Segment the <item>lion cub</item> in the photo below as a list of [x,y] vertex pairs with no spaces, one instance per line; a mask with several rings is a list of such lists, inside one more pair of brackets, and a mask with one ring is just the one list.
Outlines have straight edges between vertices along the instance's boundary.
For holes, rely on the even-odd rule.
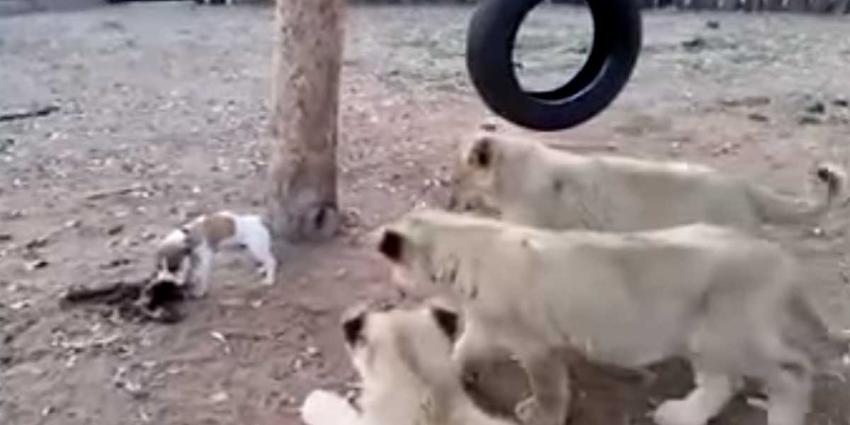
[[776,245],[731,229],[701,223],[662,230],[620,234],[583,231],[552,232],[478,217],[431,210],[414,211],[383,230],[378,248],[407,279],[401,284],[424,295],[437,293],[452,296],[463,304],[465,325],[454,351],[458,365],[494,349],[512,352],[528,374],[533,396],[517,405],[515,414],[527,425],[562,425],[568,413],[569,401],[567,369],[561,358],[562,350],[574,349],[593,361],[635,369],[678,355],[689,360],[695,372],[696,388],[683,399],[665,401],[653,414],[658,425],[702,425],[718,414],[736,392],[736,383],[745,376],[761,380],[766,385],[768,425],[802,425],[807,412],[815,362],[806,348],[825,340],[826,329],[799,293],[795,260]]
[[814,175],[825,188],[825,197],[819,202],[811,202],[806,205],[740,178],[727,175],[705,166],[676,162],[663,162],[613,156],[585,156],[554,149],[535,141],[482,132],[461,145],[455,173],[449,209],[465,211],[473,210],[490,215],[500,213],[502,219],[521,224],[552,229],[579,228],[610,231],[630,231],[656,229],[699,222],[730,226],[749,231],[757,231],[759,226],[766,223],[786,223],[813,224],[827,212],[844,189],[845,176],[842,170],[833,165],[820,165]]
[[320,390],[312,392],[304,402],[301,411],[304,422],[311,425],[510,425],[510,422],[489,416],[479,409],[463,390],[459,374],[451,360],[450,354],[458,326],[458,314],[437,306],[428,306],[409,310],[395,308],[382,311],[370,311],[356,310],[347,314],[342,325],[347,347],[354,366],[362,381],[361,412],[357,412],[346,400],[335,394]]

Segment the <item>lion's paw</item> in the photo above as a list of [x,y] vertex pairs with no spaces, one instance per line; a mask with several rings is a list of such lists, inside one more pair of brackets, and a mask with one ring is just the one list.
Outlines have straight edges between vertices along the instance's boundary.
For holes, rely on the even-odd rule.
[[307,396],[302,405],[300,411],[302,419],[307,425],[352,425],[356,424],[359,416],[352,406],[342,397],[334,393],[323,390],[315,390]]
[[704,425],[706,421],[696,415],[689,403],[683,400],[668,400],[660,405],[656,410],[653,416],[654,422],[658,425]]
[[515,409],[515,413],[521,424],[526,425],[561,425],[564,421],[565,418],[561,418],[551,412],[548,412],[543,409],[535,397],[531,397],[518,403]]

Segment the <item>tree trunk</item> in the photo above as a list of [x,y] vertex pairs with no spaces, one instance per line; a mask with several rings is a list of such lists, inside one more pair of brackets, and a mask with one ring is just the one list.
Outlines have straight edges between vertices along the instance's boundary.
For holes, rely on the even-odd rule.
[[269,220],[275,240],[299,241],[323,239],[335,235],[340,221],[337,202],[336,148],[338,133],[338,108],[340,73],[343,45],[344,0],[277,0],[276,27],[279,33],[274,55],[275,81],[271,132],[273,136],[272,157],[269,172],[270,187],[268,197]]
[[814,13],[821,14],[825,13],[831,8],[832,4],[832,0],[811,0],[809,4],[809,11]]
[[764,10],[771,11],[779,11],[783,10],[783,1],[781,0],[765,0],[764,5]]
[[807,9],[807,0],[788,0],[787,7],[788,11],[795,12],[805,12]]

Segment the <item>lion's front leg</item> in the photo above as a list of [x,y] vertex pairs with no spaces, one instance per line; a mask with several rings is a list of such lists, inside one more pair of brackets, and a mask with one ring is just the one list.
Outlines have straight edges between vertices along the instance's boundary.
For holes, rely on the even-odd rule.
[[528,375],[532,396],[516,405],[516,414],[519,420],[525,425],[562,425],[565,421],[569,412],[570,400],[568,369],[559,351],[551,349],[542,349],[535,351],[529,351],[519,356],[519,360]]
[[478,374],[484,372],[483,368],[489,364],[491,360],[496,359],[498,349],[492,342],[492,340],[484,337],[484,333],[480,325],[473,321],[468,321],[465,325],[465,329],[453,347],[452,359],[457,368],[461,371],[464,382],[468,385],[474,385],[478,379]]

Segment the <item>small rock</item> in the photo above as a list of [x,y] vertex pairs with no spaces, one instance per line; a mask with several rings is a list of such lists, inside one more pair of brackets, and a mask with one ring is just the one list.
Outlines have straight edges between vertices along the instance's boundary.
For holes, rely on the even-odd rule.
[[813,103],[806,107],[805,111],[810,114],[824,114],[826,111],[826,107],[824,103],[820,101],[817,101]]
[[751,120],[757,122],[768,122],[769,118],[763,114],[754,112],[755,113],[749,113],[747,117]]
[[220,391],[210,396],[210,401],[214,403],[221,403],[226,401],[229,399],[229,395],[225,392],[224,391]]
[[128,265],[132,263],[131,259],[125,258],[118,258],[110,261],[100,266],[101,269],[108,269],[120,267]]
[[4,138],[6,139],[0,140],[0,154],[5,153],[11,150],[11,149],[15,144],[15,143],[14,139],[8,138]]
[[0,233],[0,243],[7,242],[9,242],[13,240],[13,236],[11,234],[5,233]]
[[798,120],[798,124],[803,125],[814,125],[821,124],[821,120],[816,116],[810,115],[802,115]]
[[306,353],[308,357],[317,357],[320,355],[320,351],[317,347],[313,346],[308,346],[306,350]]
[[850,100],[842,98],[838,98],[834,100],[833,100],[832,104],[835,106],[840,107],[850,107]]
[[479,125],[479,129],[484,131],[493,132],[497,130],[498,128],[497,122],[494,120],[486,120]]
[[697,36],[691,39],[683,41],[681,44],[686,50],[693,51],[699,50],[708,46],[706,41],[703,37]]
[[720,25],[719,21],[713,20],[708,20],[706,23],[706,27],[710,29],[719,29]]
[[10,306],[9,304],[9,309],[16,311],[21,310],[30,306],[30,301],[26,300],[22,300],[24,301],[19,301],[11,304]]
[[720,100],[720,104],[724,106],[731,107],[753,107],[767,105],[771,102],[770,98],[765,96],[746,96],[746,97],[734,99],[724,99]]
[[14,220],[22,218],[27,214],[22,210],[11,210],[13,211],[9,211],[2,214],[2,219],[7,220]]
[[764,399],[753,397],[747,397],[746,402],[748,405],[761,410],[766,411],[767,409],[767,403]]
[[49,263],[45,260],[43,259],[39,259],[26,263],[25,267],[29,271],[33,271],[47,267]]
[[48,242],[47,238],[43,237],[39,237],[32,240],[26,243],[24,246],[27,250],[33,250],[38,249],[44,247],[48,244]]
[[724,143],[719,147],[713,151],[713,155],[717,156],[719,155],[723,155],[731,153],[737,146],[736,144],[729,142],[725,142],[727,143]]
[[114,236],[124,231],[124,226],[123,224],[119,224],[111,227],[107,229],[107,234],[110,236]]

